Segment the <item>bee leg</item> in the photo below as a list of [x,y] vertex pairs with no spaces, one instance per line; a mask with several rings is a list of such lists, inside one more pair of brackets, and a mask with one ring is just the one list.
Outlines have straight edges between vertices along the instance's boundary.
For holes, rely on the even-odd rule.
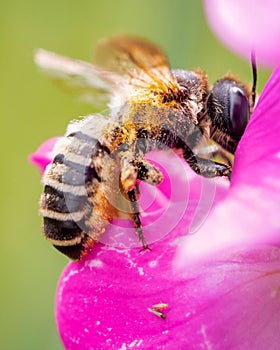
[[159,185],[162,181],[163,179],[163,175],[159,169],[158,169],[152,164],[147,160],[144,158],[137,162],[137,179],[138,179],[147,183],[155,186]]
[[196,173],[205,177],[209,178],[221,176],[226,176],[230,181],[231,177],[231,166],[226,165],[209,159],[202,158],[195,154],[189,146],[180,138],[173,132],[166,129],[162,129],[161,142],[168,147],[177,149],[182,151],[182,156],[192,169]]
[[136,232],[141,242],[143,247],[141,250],[151,250],[148,245],[145,239],[144,234],[142,228],[140,216],[140,210],[139,206],[137,193],[139,193],[139,186],[137,185],[136,184],[135,188],[127,193],[128,198],[130,202],[131,208],[131,214]]
[[120,154],[120,185],[123,192],[125,196],[128,200],[130,205],[131,211],[131,217],[133,221],[136,233],[141,241],[143,248],[142,250],[150,250],[144,236],[140,216],[140,210],[138,200],[140,193],[139,187],[137,183],[138,174],[138,170],[137,161],[133,152],[128,150]]
[[135,162],[135,158],[133,152],[129,151],[125,151],[127,152],[123,152],[120,156],[120,181],[123,191],[126,193],[135,189],[138,174],[138,170],[136,165]]
[[231,166],[226,165],[215,161],[199,157],[199,156],[195,155],[191,149],[185,144],[184,144],[179,148],[181,148],[183,152],[183,156],[186,161],[192,169],[194,171],[198,174],[203,176],[209,178],[220,176],[227,176],[230,180],[231,178]]
[[202,149],[199,149],[195,154],[200,156],[201,155],[205,155],[209,157],[209,156],[221,159],[223,160],[221,161],[230,166],[232,166],[233,160],[233,156],[228,152],[221,147],[215,144],[216,145],[210,145]]
[[136,181],[137,179],[152,185],[156,186],[160,184],[163,179],[163,175],[159,169],[144,158],[140,158],[134,155],[134,153],[130,151],[125,151],[121,156],[121,162],[120,180],[123,190],[127,192],[135,187]]
[[226,151],[225,151],[221,148],[219,147],[214,153],[213,151],[213,156],[216,157],[217,157],[221,158],[223,162],[225,162],[228,166],[232,166],[233,161],[233,157]]

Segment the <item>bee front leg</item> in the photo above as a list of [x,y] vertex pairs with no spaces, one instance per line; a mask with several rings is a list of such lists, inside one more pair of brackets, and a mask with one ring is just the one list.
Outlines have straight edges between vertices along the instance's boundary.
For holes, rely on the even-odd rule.
[[224,150],[220,147],[215,151],[213,152],[213,156],[221,158],[223,162],[225,162],[228,166],[232,166],[233,162],[233,156],[228,152]]
[[207,155],[209,160],[209,155],[213,157],[221,159],[222,161],[223,162],[229,166],[232,166],[233,162],[233,155],[228,152],[225,150],[220,146],[216,144],[214,145],[210,145],[204,148],[198,150],[195,154],[200,156],[201,155]]
[[183,156],[186,161],[192,169],[194,171],[198,174],[208,178],[211,178],[221,176],[225,176],[231,179],[231,166],[227,165],[208,159],[202,158],[194,154],[192,150],[185,144],[184,144],[179,148],[181,148],[183,152]]
[[166,129],[162,129],[162,133],[161,140],[166,146],[177,149],[182,151],[182,155],[185,160],[189,165],[194,172],[205,177],[210,178],[221,176],[225,176],[231,179],[231,166],[226,165],[215,161],[197,156],[187,144],[173,132]]

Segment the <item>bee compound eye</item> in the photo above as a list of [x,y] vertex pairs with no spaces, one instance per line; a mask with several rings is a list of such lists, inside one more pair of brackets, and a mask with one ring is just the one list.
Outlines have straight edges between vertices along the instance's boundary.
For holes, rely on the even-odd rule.
[[232,134],[239,140],[243,134],[246,127],[248,123],[250,115],[250,105],[247,97],[244,92],[241,88],[237,86],[230,87],[229,96],[229,114],[232,130]]

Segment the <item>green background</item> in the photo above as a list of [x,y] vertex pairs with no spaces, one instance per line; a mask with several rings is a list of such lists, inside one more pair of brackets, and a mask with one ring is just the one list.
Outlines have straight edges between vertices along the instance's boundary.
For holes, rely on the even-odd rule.
[[[150,39],[162,47],[168,55],[172,67],[179,67],[189,69],[200,67],[207,71],[211,82],[230,71],[238,74],[243,81],[251,82],[250,65],[225,49],[208,29],[201,2],[196,0],[175,0],[166,2],[158,0],[148,1],[120,0],[84,1],[58,0],[38,1],[3,0],[0,6],[0,37],[1,101],[0,105],[1,125],[1,151],[0,194],[1,201],[0,260],[1,287],[0,292],[0,350],[62,349],[56,330],[54,315],[54,301],[57,282],[64,267],[67,263],[67,259],[56,251],[43,239],[41,229],[42,221],[38,214],[38,199],[42,190],[38,171],[27,162],[28,155],[36,150],[40,143],[51,137],[63,134],[67,123],[77,116],[92,113],[93,107],[78,102],[73,96],[69,96],[55,87],[49,80],[38,71],[33,63],[32,56],[35,48],[42,47],[59,53],[86,60],[90,60],[94,45],[100,38],[117,34],[134,34]],[[260,91],[270,73],[262,71],[257,89]]]

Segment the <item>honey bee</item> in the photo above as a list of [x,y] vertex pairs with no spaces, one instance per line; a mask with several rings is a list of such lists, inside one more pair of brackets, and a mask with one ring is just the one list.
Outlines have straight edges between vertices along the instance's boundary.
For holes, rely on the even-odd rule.
[[231,176],[231,165],[222,163],[196,155],[193,150],[203,138],[213,140],[228,153],[233,154],[248,122],[254,106],[255,82],[252,91],[236,77],[228,75],[220,79],[211,87],[208,82],[207,75],[201,70],[191,71],[176,69],[171,70],[166,57],[158,47],[144,40],[133,37],[113,37],[101,42],[97,49],[96,65],[62,56],[40,49],[34,54],[37,65],[61,81],[94,96],[96,101],[108,101],[108,113],[90,115],[78,121],[70,122],[65,135],[55,146],[55,158],[48,166],[43,176],[44,191],[40,200],[40,212],[44,218],[44,233],[46,238],[53,246],[73,260],[79,261],[99,239],[109,222],[120,214],[116,204],[117,190],[121,190],[130,207],[130,217],[133,221],[135,229],[144,250],[149,249],[142,229],[139,205],[139,180],[157,186],[163,179],[162,172],[145,158],[145,154],[152,150],[174,149],[178,151],[194,172],[204,177]]

